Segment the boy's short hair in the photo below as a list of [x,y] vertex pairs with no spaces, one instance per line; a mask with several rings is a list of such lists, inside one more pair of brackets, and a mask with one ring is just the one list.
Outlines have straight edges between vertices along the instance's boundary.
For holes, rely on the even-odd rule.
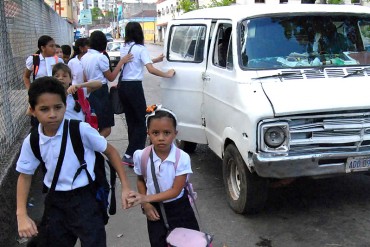
[[29,103],[32,109],[35,109],[38,99],[41,95],[47,93],[56,94],[60,95],[62,101],[66,106],[66,92],[64,87],[62,83],[57,79],[53,77],[51,77],[45,76],[47,77],[42,77],[37,79],[33,82],[32,82],[28,91]]
[[63,54],[69,56],[71,55],[71,47],[68,45],[63,45],[61,46],[62,52]]

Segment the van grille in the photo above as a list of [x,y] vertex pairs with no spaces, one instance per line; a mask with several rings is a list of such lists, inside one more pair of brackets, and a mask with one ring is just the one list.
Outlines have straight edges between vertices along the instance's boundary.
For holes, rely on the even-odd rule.
[[[352,75],[354,77],[366,77],[370,76],[370,68],[358,67],[349,67],[337,68],[339,67],[334,68],[326,67],[327,68],[319,69],[312,69],[290,70],[284,70],[280,72],[283,73],[296,73],[298,74],[296,74],[285,76],[282,78],[285,80],[311,79],[332,78],[344,77],[345,76],[354,72],[359,71],[361,71],[356,74]],[[302,73],[298,73],[296,72],[300,72]]]
[[370,113],[362,113],[358,115],[345,115],[326,117],[312,117],[296,119],[292,119],[289,123],[290,135],[290,153],[314,153],[337,152],[370,151]]

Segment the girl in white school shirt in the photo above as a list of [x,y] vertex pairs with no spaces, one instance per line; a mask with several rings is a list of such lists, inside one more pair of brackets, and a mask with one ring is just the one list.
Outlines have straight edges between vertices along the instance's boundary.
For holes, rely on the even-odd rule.
[[[62,58],[55,57],[56,49],[55,40],[51,37],[46,35],[42,35],[38,40],[38,52],[40,61],[39,65],[35,79],[45,76],[52,76],[52,66],[59,62],[63,62]],[[26,68],[23,77],[24,82],[27,89],[29,89],[31,81],[30,80],[31,75],[34,69],[33,61],[33,57],[31,54],[26,60]]]
[[99,89],[91,93],[89,97],[89,101],[92,109],[94,109],[98,119],[98,124],[99,132],[102,136],[106,137],[110,135],[112,126],[114,126],[114,115],[110,99],[109,100],[108,84],[107,86],[108,81],[113,81],[117,76],[123,64],[131,61],[132,55],[128,54],[120,60],[113,72],[110,71],[109,62],[108,58],[102,53],[106,50],[107,40],[105,34],[100,31],[94,31],[90,36],[89,43],[90,41],[90,48],[86,54],[82,57],[81,61],[87,81],[97,80],[102,82],[102,87]]
[[147,48],[144,45],[144,35],[141,26],[138,22],[129,22],[125,28],[125,42],[120,51],[121,57],[127,54],[131,47],[130,53],[133,54],[133,59],[130,63],[126,64],[121,74],[117,87],[121,101],[125,107],[125,116],[128,128],[128,134],[129,144],[122,158],[123,163],[130,166],[133,166],[132,154],[137,150],[145,148],[146,133],[145,118],[146,102],[142,85],[144,65],[150,74],[166,78],[170,78],[174,76],[175,72],[172,68],[166,72],[156,69],[152,64],[163,61],[163,55],[160,56],[152,60],[149,55]]
[[68,67],[71,69],[72,75],[72,85],[75,85],[80,84],[86,81],[84,77],[84,73],[83,68],[81,62],[81,58],[86,54],[89,47],[89,40],[86,38],[81,38],[77,39],[74,46],[73,47],[73,54],[72,59],[70,59],[68,63]]

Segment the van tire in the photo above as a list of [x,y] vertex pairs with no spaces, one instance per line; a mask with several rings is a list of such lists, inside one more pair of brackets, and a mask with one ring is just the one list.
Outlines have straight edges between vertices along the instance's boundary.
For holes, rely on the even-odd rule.
[[190,142],[181,140],[176,140],[177,147],[183,150],[184,152],[189,153],[194,153],[196,149],[197,145],[197,143]]
[[243,214],[251,214],[256,213],[262,210],[266,201],[268,192],[268,179],[260,177],[255,173],[250,172],[238,150],[235,145],[231,144],[226,147],[226,148],[223,160],[223,178],[228,202],[230,206],[236,213]]

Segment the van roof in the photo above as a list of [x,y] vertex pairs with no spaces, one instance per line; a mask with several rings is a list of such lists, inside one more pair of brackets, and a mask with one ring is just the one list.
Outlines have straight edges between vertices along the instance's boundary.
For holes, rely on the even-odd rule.
[[232,19],[236,20],[243,19],[247,17],[254,17],[269,14],[279,14],[284,13],[288,14],[293,13],[302,13],[306,14],[313,13],[341,13],[370,14],[370,8],[362,6],[354,5],[342,5],[320,4],[252,4],[250,5],[236,5],[201,9],[189,12],[177,17],[176,20],[187,19]]

